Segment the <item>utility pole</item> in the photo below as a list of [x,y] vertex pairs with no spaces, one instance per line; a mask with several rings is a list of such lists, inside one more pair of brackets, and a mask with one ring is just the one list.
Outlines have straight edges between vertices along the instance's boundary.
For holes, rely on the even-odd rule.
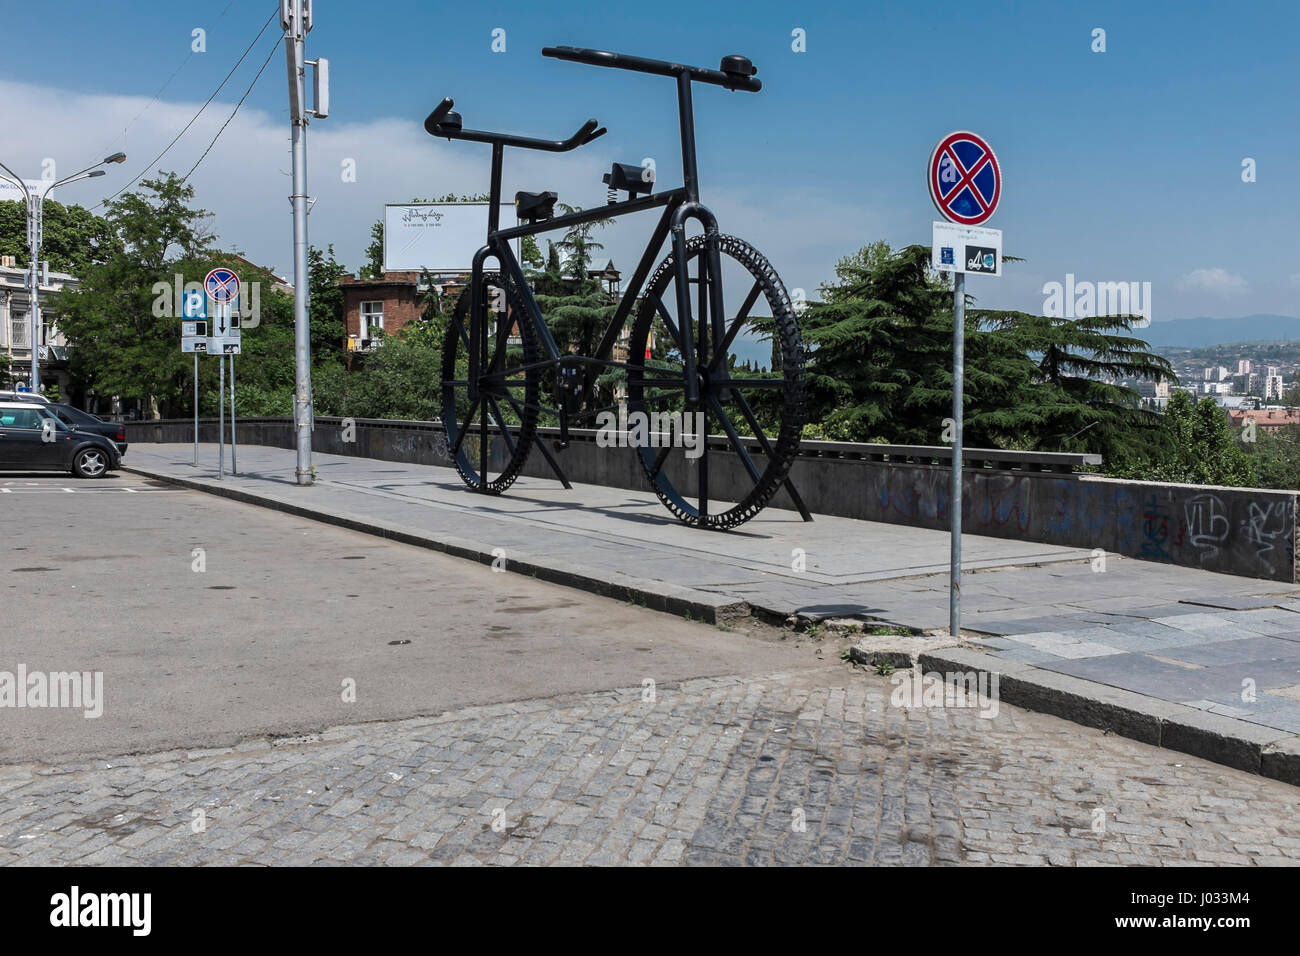
[[39,349],[40,328],[39,293],[41,278],[40,252],[43,239],[43,203],[53,188],[75,181],[103,176],[105,171],[97,167],[108,164],[125,162],[126,154],[118,152],[100,162],[60,180],[52,182],[41,192],[36,189],[29,189],[26,182],[1,162],[0,167],[24,196],[29,250],[28,290],[29,294],[29,342],[31,353],[30,387],[33,394],[40,394]]
[[[281,0],[281,20],[285,33],[285,45],[289,85],[292,146],[292,181],[295,347],[295,368],[294,417],[297,485],[313,484],[311,453],[314,418],[311,378],[307,215],[309,210],[306,179],[306,132],[309,114],[322,118],[328,115],[328,60],[306,61],[305,56],[305,37],[312,27],[312,0]],[[315,109],[307,109],[305,99],[305,68],[309,64],[315,68]]]

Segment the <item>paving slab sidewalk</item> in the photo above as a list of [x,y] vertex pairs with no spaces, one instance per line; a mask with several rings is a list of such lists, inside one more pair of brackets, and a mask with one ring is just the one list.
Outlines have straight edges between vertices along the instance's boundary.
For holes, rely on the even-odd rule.
[[[453,469],[314,453],[319,482],[308,489],[295,485],[293,450],[253,446],[239,448],[240,475],[216,479],[216,445],[200,445],[199,467],[192,465],[192,446],[139,444],[131,446],[127,469],[139,474],[485,562],[521,573],[712,622],[754,613],[771,618],[860,618],[923,631],[947,628],[949,536],[941,531],[823,516],[804,524],[794,512],[771,509],[732,532],[703,532],[684,527],[667,513],[652,494],[583,484],[566,491],[553,481],[522,477],[504,497],[469,493]],[[964,538],[963,627],[975,633],[959,646],[921,655],[926,669],[985,669],[1003,674],[1002,699],[1300,784],[1300,587],[1110,556],[1099,564],[1091,551],[967,534]]]

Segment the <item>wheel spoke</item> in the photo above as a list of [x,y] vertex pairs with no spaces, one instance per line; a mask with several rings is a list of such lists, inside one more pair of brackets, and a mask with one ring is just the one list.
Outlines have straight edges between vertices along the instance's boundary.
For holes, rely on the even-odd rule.
[[488,403],[490,402],[495,413],[498,427],[501,429],[505,442],[512,457],[515,453],[516,447],[513,437],[495,398],[491,396],[487,396]]
[[[459,335],[463,343],[467,354],[470,352],[470,343],[468,335],[465,330],[462,322],[458,315],[453,314],[452,319],[452,323]],[[461,294],[469,294],[467,290]]]
[[476,400],[472,404],[469,412],[460,428],[455,442],[450,454],[454,457],[458,454],[473,422],[474,416],[481,404],[481,400]]
[[737,315],[733,320],[718,349],[712,368],[716,369],[720,361],[724,360],[737,334],[747,318],[750,310],[755,303],[762,290],[760,283],[756,280]]
[[489,482],[487,474],[487,454],[488,450],[487,429],[488,416],[486,404],[487,394],[484,392],[484,399],[481,403],[481,412],[479,422],[479,476],[482,487],[486,491]]
[[660,297],[652,293],[647,293],[647,296],[654,305],[661,319],[667,328],[673,340],[677,345],[679,350],[684,352],[685,346],[682,341],[681,335],[674,321],[664,305]]
[[742,463],[756,485],[759,483],[761,476],[730,419],[726,414],[721,404],[715,396],[710,395],[708,399],[710,404],[718,418],[730,442],[735,448]]
[[701,454],[698,460],[697,468],[698,482],[698,512],[701,525],[706,525],[709,514],[709,499],[708,490],[709,468],[708,464],[709,452],[707,437],[708,433],[708,409],[701,409],[702,434],[697,438],[701,443]]

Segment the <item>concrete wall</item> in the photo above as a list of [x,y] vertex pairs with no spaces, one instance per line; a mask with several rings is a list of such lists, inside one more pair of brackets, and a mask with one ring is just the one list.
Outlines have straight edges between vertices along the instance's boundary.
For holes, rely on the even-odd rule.
[[[994,462],[967,460],[963,488],[963,527],[967,532],[1075,547],[1267,580],[1298,582],[1295,549],[1298,492],[1125,481],[1062,471],[1080,456],[1002,454]],[[811,512],[944,530],[948,527],[950,467],[939,460],[944,450],[818,442],[807,442],[790,475]],[[339,419],[317,419],[312,447],[319,452],[450,467],[444,433],[437,423],[356,421],[354,441],[347,443]],[[570,448],[556,455],[571,481],[638,490],[649,488],[633,450],[597,448],[592,431],[573,431]],[[734,453],[710,453],[711,484],[720,500],[737,500],[750,485]],[[292,424],[286,419],[253,419],[239,423],[239,442],[293,448]],[[187,421],[128,422],[128,439],[133,442],[192,442],[192,423]],[[692,468],[675,454],[677,487],[694,492]],[[534,451],[523,473],[537,477],[554,477],[542,456]],[[217,424],[201,422],[200,441],[216,442]],[[773,507],[793,508],[784,490],[773,500]],[[1019,459],[1023,467],[1007,467]]]

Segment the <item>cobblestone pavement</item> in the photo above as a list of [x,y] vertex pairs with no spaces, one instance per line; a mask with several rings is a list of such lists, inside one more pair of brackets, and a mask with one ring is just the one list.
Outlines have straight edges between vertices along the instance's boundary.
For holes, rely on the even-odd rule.
[[165,864],[856,864],[1280,864],[1300,861],[1300,791],[1283,784],[1004,705],[992,720],[975,709],[901,708],[890,705],[891,679],[837,666],[761,678],[716,678],[457,710],[439,717],[340,727],[309,738],[249,742],[231,750],[166,753],[63,766],[11,765],[0,769],[0,864]]

